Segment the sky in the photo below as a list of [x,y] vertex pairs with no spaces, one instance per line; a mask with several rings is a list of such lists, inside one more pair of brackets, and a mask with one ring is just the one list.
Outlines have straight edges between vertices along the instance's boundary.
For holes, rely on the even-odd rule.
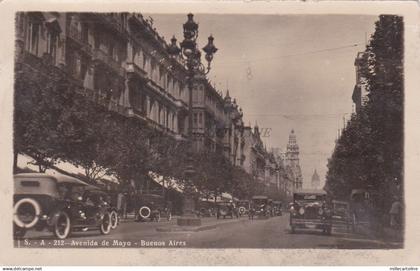
[[[199,24],[198,42],[201,49],[207,42],[207,38],[211,33],[215,38],[214,42],[218,50],[214,57],[208,78],[217,89],[225,94],[227,89],[243,110],[245,124],[253,126],[257,123],[260,129],[271,129],[269,136],[261,138],[268,148],[274,147],[285,151],[290,131],[294,129],[300,149],[300,161],[305,187],[309,187],[313,171],[317,170],[323,184],[327,170],[327,162],[333,151],[338,130],[343,127],[343,119],[349,119],[353,106],[351,97],[355,82],[355,73],[354,62],[357,52],[364,50],[366,42],[374,31],[374,26],[377,16],[341,15],[263,15],[195,14],[194,20]],[[182,41],[182,25],[186,20],[186,14],[145,14],[153,18],[153,25],[160,35],[164,36],[167,41],[174,35]]]

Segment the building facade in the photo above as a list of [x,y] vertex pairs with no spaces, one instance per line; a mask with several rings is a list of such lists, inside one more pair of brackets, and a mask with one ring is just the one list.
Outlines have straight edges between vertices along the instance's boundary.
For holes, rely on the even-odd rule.
[[356,75],[356,83],[353,91],[352,98],[353,101],[355,105],[355,113],[359,113],[362,107],[367,103],[368,99],[366,85],[367,87],[366,79],[363,75],[363,71],[367,68],[368,62],[367,64],[368,58],[367,53],[365,52],[359,52],[356,58],[354,63]]
[[286,154],[279,148],[273,148],[271,152],[273,153],[278,169],[278,190],[279,188],[281,194],[286,198],[290,198],[292,196],[294,183],[293,184],[293,179],[290,178],[290,174],[287,173],[286,166]]
[[302,189],[303,184],[303,180],[299,160],[299,147],[297,143],[296,136],[296,135],[293,129],[289,135],[289,140],[287,146],[285,166],[286,166],[286,171],[290,179],[293,180],[293,191],[297,189]]
[[[138,13],[69,13],[47,12],[22,12],[16,14],[16,69],[21,73],[29,73],[36,71],[45,76],[45,80],[52,80],[50,71],[54,71],[73,85],[76,90],[99,104],[128,118],[136,119],[138,124],[147,126],[180,140],[184,140],[188,137],[189,99],[188,76],[184,61],[179,57],[170,57],[167,52],[168,44],[152,25],[151,21]],[[262,142],[257,124],[254,128],[244,126],[242,110],[227,91],[225,96],[213,87],[203,73],[192,78],[192,126],[194,149],[198,151],[209,151],[222,153],[235,166],[241,167],[258,181],[267,185],[280,186],[279,181],[278,164],[276,158],[266,150]]]
[[141,14],[121,13],[80,13],[30,12],[17,14],[16,19],[17,34],[16,39],[18,58],[21,63],[36,66],[42,65],[57,68],[87,96],[106,106],[127,116],[136,118],[153,127],[172,135],[185,136],[187,132],[188,118],[188,92],[186,84],[186,71],[182,63],[169,57],[166,52],[167,44],[144,18]]

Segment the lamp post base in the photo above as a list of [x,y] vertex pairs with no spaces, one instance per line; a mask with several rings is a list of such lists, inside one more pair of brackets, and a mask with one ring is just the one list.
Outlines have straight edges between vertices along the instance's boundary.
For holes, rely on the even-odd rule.
[[195,202],[191,194],[187,192],[184,196],[183,208],[183,212],[182,216],[177,219],[177,225],[180,226],[201,226],[201,220],[196,214],[194,210],[195,210]]
[[193,216],[182,216],[177,219],[177,225],[180,226],[201,226],[201,219],[197,217]]

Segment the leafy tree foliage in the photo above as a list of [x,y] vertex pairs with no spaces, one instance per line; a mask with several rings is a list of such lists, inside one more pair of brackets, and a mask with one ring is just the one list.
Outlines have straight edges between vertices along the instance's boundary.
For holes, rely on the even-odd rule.
[[342,135],[338,140],[333,154],[328,163],[326,190],[335,198],[348,199],[352,189],[364,188],[380,191],[382,196],[381,205],[376,206],[382,212],[387,212],[393,200],[393,196],[402,196],[403,192],[403,77],[403,22],[402,17],[397,16],[381,15],[376,25],[375,33],[371,36],[371,40],[365,51],[368,57],[363,70],[363,76],[365,77],[369,100],[360,113],[352,117]]

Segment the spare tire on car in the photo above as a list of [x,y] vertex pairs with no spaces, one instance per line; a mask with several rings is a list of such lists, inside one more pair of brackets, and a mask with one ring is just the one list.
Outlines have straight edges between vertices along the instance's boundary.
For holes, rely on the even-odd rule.
[[141,209],[140,207],[138,213],[141,219],[148,219],[151,215],[152,212],[150,207],[146,206],[142,206]]

